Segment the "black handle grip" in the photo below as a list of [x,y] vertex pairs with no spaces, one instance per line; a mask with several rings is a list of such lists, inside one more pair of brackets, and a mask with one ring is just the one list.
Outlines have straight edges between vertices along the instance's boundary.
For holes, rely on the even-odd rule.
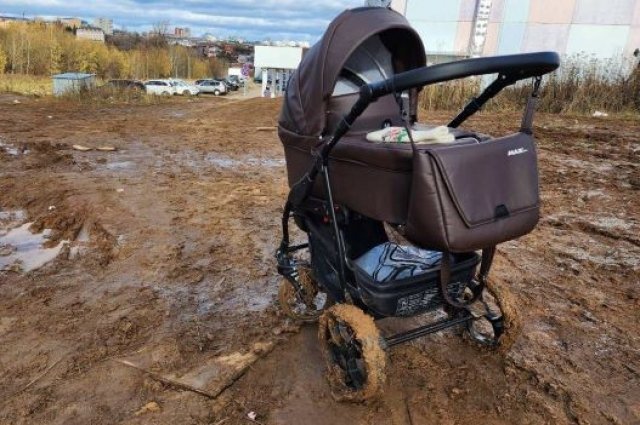
[[391,78],[362,87],[362,92],[372,101],[387,94],[401,92],[413,88],[472,76],[499,73],[508,76],[515,81],[543,75],[553,71],[559,67],[560,59],[556,52],[539,52],[534,53],[489,57],[468,59],[436,65],[418,68],[398,74]]

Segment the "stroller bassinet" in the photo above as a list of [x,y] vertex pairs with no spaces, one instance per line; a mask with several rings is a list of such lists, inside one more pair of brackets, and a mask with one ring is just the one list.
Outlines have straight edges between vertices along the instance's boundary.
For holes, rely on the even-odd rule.
[[[333,21],[321,41],[310,49],[289,83],[279,125],[279,135],[284,146],[289,184],[293,185],[307,172],[312,161],[312,152],[319,144],[320,137],[330,135],[357,99],[360,86],[389,78],[397,73],[425,66],[426,62],[423,44],[417,33],[401,15],[382,8],[370,9],[362,8],[344,12]],[[406,144],[374,144],[365,140],[366,133],[389,125],[402,126],[403,122],[396,99],[392,94],[382,97],[370,105],[352,125],[349,131],[331,153],[331,180],[335,201],[375,219],[400,224],[406,220],[412,168],[412,148]],[[417,91],[413,89],[404,100],[410,113],[416,116]],[[486,139],[487,136],[455,129],[454,133],[457,140],[472,137]],[[313,194],[323,198],[321,185],[317,184]]]

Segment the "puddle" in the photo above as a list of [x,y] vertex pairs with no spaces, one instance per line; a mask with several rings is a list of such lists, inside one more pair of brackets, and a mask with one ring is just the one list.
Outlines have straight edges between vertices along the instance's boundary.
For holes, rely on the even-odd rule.
[[51,233],[51,229],[46,229],[41,233],[32,233],[29,229],[32,223],[26,223],[16,228],[10,230],[0,237],[0,270],[19,270],[25,272],[29,272],[37,269],[43,266],[57,257],[61,251],[63,247],[69,241],[61,241],[56,246],[49,248],[44,247]]
[[557,160],[563,164],[568,166],[574,168],[588,169],[599,173],[606,174],[610,173],[614,170],[614,166],[611,164],[603,164],[595,163],[573,158],[557,158]]
[[154,167],[175,172],[179,172],[181,167],[197,170],[204,170],[213,167],[220,169],[228,169],[233,170],[244,167],[263,168],[275,168],[284,167],[286,161],[282,158],[274,158],[256,157],[247,155],[240,157],[231,157],[216,153],[200,154],[184,151],[179,153],[165,153],[162,158],[155,161]]
[[234,160],[230,158],[219,157],[211,154],[207,154],[206,158],[205,156],[205,161],[215,166],[222,168],[231,168],[237,165],[237,161]]
[[284,159],[268,158],[242,157],[238,159],[235,159],[222,155],[210,153],[205,156],[205,161],[208,163],[221,168],[235,168],[239,166],[256,166],[270,168],[280,167],[285,165]]
[[593,224],[600,228],[608,230],[623,230],[621,231],[629,230],[633,227],[633,223],[628,222],[622,219],[615,217],[600,217],[593,220]]
[[17,147],[11,144],[5,143],[1,138],[0,141],[0,149],[2,149],[8,154],[12,156],[17,156],[21,153],[20,152]]
[[267,288],[278,288],[279,278],[275,277],[270,279],[270,282],[265,282],[264,286],[260,285],[253,287],[239,285],[233,287],[230,291],[225,293],[216,307],[216,311],[237,311],[260,312],[265,310],[273,304],[275,293],[271,293]]
[[[272,306],[276,295],[274,288],[278,288],[279,278],[275,277],[264,283],[256,286],[234,285],[230,285],[229,289],[220,289],[214,282],[219,279],[216,277],[213,282],[205,280],[195,290],[197,293],[197,308],[196,313],[199,315],[204,315],[223,312],[236,313],[240,311],[255,312],[261,312]],[[178,299],[177,292],[174,288],[170,289],[158,288],[163,295],[173,300]],[[192,286],[189,293],[184,295],[193,295],[194,288]]]
[[106,164],[106,168],[110,170],[123,170],[130,169],[135,167],[135,163],[131,161],[121,161],[117,162],[111,162]]

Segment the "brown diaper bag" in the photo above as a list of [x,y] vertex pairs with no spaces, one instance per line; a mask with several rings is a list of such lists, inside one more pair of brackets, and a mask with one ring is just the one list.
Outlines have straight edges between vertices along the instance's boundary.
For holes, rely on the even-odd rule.
[[405,233],[408,239],[422,246],[445,252],[466,252],[487,248],[529,233],[537,224],[539,217],[539,199],[537,157],[534,139],[530,134],[520,132],[505,137],[472,144],[464,143],[419,149],[414,145],[412,185]]

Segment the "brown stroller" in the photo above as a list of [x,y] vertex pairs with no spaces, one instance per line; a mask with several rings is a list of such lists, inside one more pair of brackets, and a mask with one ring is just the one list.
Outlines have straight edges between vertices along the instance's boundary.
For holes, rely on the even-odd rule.
[[[364,400],[378,393],[384,381],[385,353],[392,346],[454,326],[464,326],[472,340],[494,348],[505,342],[509,321],[500,298],[487,279],[496,244],[529,233],[537,224],[539,207],[537,165],[531,123],[541,76],[558,68],[560,58],[552,52],[472,59],[427,67],[424,49],[419,37],[402,15],[385,8],[362,8],[344,11],[333,21],[320,41],[310,49],[289,81],[279,124],[279,135],[284,147],[290,191],[282,217],[283,237],[276,255],[279,273],[284,277],[279,294],[280,305],[289,316],[301,321],[319,320],[319,338],[328,367],[332,392],[337,399]],[[413,140],[414,131],[424,128],[417,124],[417,94],[423,86],[466,77],[497,73],[497,78],[448,124],[449,142],[424,144]],[[518,133],[496,139],[457,127],[502,89],[524,79],[533,79],[532,92]],[[396,335],[380,335],[374,321],[386,317],[410,316],[437,309],[444,310],[445,318]],[[367,133],[390,126],[403,127],[411,143],[376,143],[365,140]],[[289,228],[291,218],[306,235],[304,243],[291,245]]]

